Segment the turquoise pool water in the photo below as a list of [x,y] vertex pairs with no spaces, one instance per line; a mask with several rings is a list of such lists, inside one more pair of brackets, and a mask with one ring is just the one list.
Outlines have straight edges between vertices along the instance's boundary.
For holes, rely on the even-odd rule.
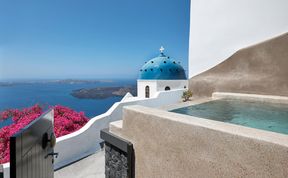
[[194,116],[203,118],[235,124],[254,128],[276,132],[286,134],[288,134],[288,105],[280,104],[265,103],[249,101],[239,100],[232,100],[222,99],[220,100],[215,100],[200,104],[173,110],[170,112],[174,112]]

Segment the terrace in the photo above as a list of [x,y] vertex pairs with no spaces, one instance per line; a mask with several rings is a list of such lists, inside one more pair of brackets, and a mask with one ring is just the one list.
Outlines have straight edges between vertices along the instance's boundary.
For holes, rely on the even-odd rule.
[[[38,173],[58,178],[91,177],[110,177],[114,178],[123,177],[223,177],[288,177],[288,143],[286,111],[288,104],[288,33],[282,33],[288,31],[287,12],[287,1],[276,2],[250,1],[246,0],[232,2],[228,0],[216,4],[212,3],[207,11],[207,1],[191,0],[191,8],[189,74],[188,81],[182,66],[163,52],[164,48],[160,47],[160,55],[146,62],[140,70],[140,76],[137,82],[138,96],[134,97],[128,92],[120,102],[116,102],[108,111],[91,119],[80,129],[72,133],[56,138],[53,134],[53,111],[47,112],[34,122],[11,138],[11,162],[1,165],[4,178],[14,178],[21,173],[30,178],[39,178]],[[242,101],[251,102],[262,110],[266,108],[274,114],[267,125],[251,124],[255,118],[246,118],[248,123],[232,123],[233,118],[247,114],[258,115],[258,111],[242,113],[250,109],[260,109],[247,104],[241,112],[237,112]],[[232,103],[224,104],[215,108],[198,107],[202,104],[220,101],[222,99],[227,99],[239,102],[236,106]],[[208,118],[201,115],[183,114],[183,109],[187,114],[193,109],[197,111],[206,109],[205,114],[211,114]],[[183,91],[191,90],[193,94],[191,101],[182,102]],[[281,131],[272,129],[275,125],[283,127]],[[282,106],[276,112],[271,108],[277,105]],[[263,4],[269,8],[269,14],[266,9],[260,8]],[[40,164],[33,158],[40,155]],[[284,117],[280,117],[281,123],[276,116],[284,113]],[[202,24],[218,24],[207,27]],[[182,112],[172,113],[179,108]],[[268,23],[262,19],[272,19]],[[42,165],[41,169],[35,169],[38,165]],[[260,26],[264,33],[258,31]],[[189,110],[190,105],[195,107]],[[220,114],[221,118],[215,117]],[[16,149],[21,147],[20,151]]]

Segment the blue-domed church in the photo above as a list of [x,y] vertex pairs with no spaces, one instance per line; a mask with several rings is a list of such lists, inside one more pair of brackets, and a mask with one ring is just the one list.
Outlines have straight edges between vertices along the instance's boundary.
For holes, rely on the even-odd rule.
[[150,60],[144,64],[140,70],[139,78],[137,81],[138,97],[149,98],[154,96],[157,92],[162,91],[173,90],[178,89],[182,89],[187,87],[188,83],[184,68],[177,61],[170,57],[164,54],[164,49],[161,45],[160,51],[160,55]]

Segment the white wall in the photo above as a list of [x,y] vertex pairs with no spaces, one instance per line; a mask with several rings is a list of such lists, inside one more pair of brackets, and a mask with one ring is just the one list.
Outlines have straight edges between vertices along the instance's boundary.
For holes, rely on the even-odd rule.
[[[109,123],[115,121],[122,119],[122,110],[124,106],[131,105],[139,105],[153,107],[157,107],[174,103],[181,101],[181,97],[184,90],[180,89],[178,90],[174,90],[163,92],[157,92],[153,98],[149,98],[145,99],[136,97],[132,101],[129,97],[129,101],[125,101],[117,102],[105,113],[101,115],[97,116],[93,118],[83,127],[79,130],[71,134],[58,138],[57,139],[57,143],[54,151],[59,153],[58,157],[55,161],[54,168],[56,169],[63,166],[80,159],[86,156],[91,154],[100,149],[99,143],[103,140],[100,137],[100,130],[104,129],[109,127]],[[70,146],[75,145],[77,146]]]
[[[133,105],[140,105],[152,107],[158,107],[175,103],[181,101],[181,97],[183,93],[183,88],[178,90],[174,90],[162,92],[157,92],[154,97],[150,98],[128,97],[124,97],[128,100],[123,100],[115,103],[108,111],[89,120],[87,124],[79,130],[73,133],[57,138],[57,142],[54,151],[60,153],[54,164],[54,169],[57,169],[87,156],[94,153],[98,150],[100,150],[100,146],[99,143],[103,141],[100,137],[100,131],[105,128],[109,128],[109,123],[115,121],[122,119],[122,110],[124,106]],[[4,178],[10,178],[10,163],[0,165],[0,172],[4,172]]]
[[188,80],[157,80],[157,91],[165,91],[165,87],[168,86],[169,86],[171,90],[178,89],[183,89],[188,88]]
[[206,70],[212,67],[226,59],[239,49],[243,48],[279,35],[288,32],[288,0],[191,0],[190,21],[190,35],[189,58],[189,78]]
[[137,94],[139,98],[145,98],[145,87],[148,86],[150,87],[150,97],[154,97],[157,92],[161,91],[165,91],[165,87],[168,86],[169,86],[171,90],[184,89],[185,85],[188,89],[188,80],[137,80]]
[[137,80],[137,96],[143,98],[145,98],[145,87],[148,86],[149,86],[150,92],[150,97],[152,97],[156,94],[157,90],[157,85],[156,80]]

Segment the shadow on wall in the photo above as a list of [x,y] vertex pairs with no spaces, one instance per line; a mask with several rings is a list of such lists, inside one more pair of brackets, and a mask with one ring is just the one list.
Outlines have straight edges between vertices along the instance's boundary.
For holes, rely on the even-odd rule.
[[189,79],[189,87],[193,92],[194,96],[211,96],[213,92],[234,92],[239,93],[262,94],[273,95],[288,96],[288,32],[282,35],[247,48],[241,49],[223,62],[208,70],[200,74]]

